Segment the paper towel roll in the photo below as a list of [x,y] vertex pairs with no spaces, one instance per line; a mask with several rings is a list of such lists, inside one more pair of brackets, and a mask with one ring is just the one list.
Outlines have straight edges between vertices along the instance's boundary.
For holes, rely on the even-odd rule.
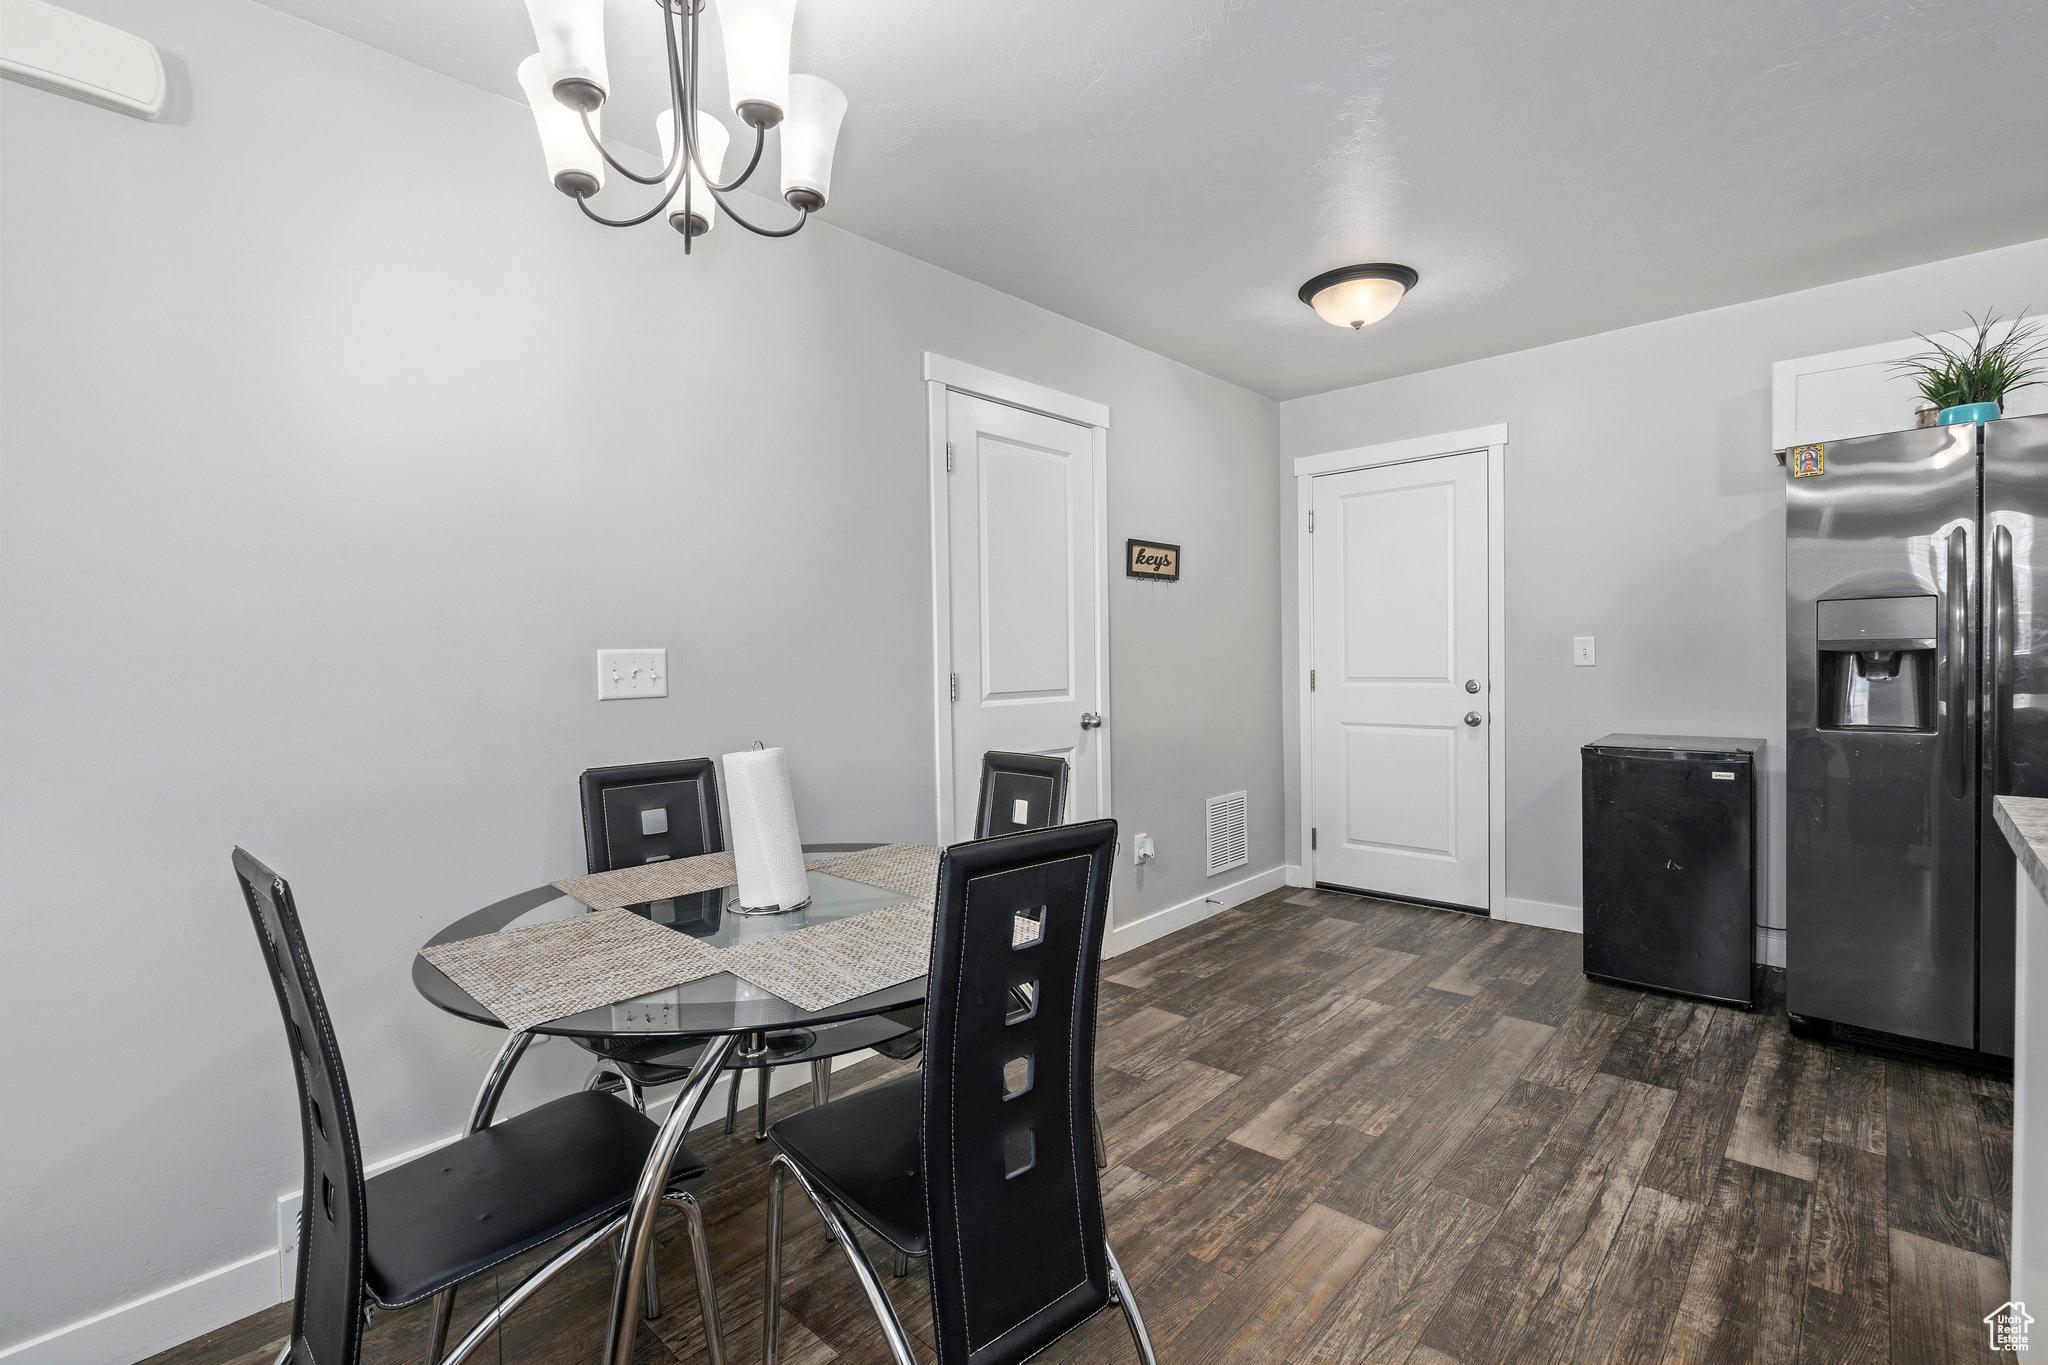
[[723,758],[727,808],[730,817],[739,907],[743,910],[794,910],[808,903],[811,897],[784,749],[768,748],[726,754]]

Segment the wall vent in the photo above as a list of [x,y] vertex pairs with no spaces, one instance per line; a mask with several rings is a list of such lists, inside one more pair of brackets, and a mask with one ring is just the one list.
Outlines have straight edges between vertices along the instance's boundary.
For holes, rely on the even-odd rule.
[[1247,792],[1240,792],[1210,798],[1207,802],[1207,875],[1213,876],[1248,864],[1247,813]]

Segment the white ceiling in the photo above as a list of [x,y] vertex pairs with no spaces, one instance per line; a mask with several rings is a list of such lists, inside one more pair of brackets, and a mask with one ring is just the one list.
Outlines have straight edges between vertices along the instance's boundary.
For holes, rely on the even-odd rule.
[[[2048,235],[2048,5],[2029,0],[1194,0],[801,0],[795,64],[840,83],[851,101],[827,219],[849,230],[1280,399]],[[520,0],[266,0],[274,7],[514,99],[514,66],[535,47]],[[643,147],[664,85],[655,0],[607,0],[614,97],[607,124]],[[1325,325],[1294,297],[1302,280],[1335,266],[1379,259],[1414,265],[1422,282],[1390,320],[1355,334]],[[1962,308],[2048,306],[2018,299],[1957,299]],[[706,86],[723,88],[715,44]]]

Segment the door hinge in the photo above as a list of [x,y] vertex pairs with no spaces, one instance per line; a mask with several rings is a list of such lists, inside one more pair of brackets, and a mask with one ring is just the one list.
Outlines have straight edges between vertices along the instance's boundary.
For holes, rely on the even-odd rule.
[[951,473],[954,467],[954,446],[952,442],[948,441],[946,447],[946,472]]
[[1308,533],[1313,534],[1315,527],[1315,515],[1312,509],[1308,514]]
[[1312,826],[1311,833],[1311,848],[1313,852],[1317,849],[1318,832],[1316,828]]
[[958,696],[958,677],[957,672],[949,674],[949,692],[950,700],[957,702]]
[[1312,669],[1310,679],[1312,693],[1316,690],[1317,681],[1316,676],[1316,670]]

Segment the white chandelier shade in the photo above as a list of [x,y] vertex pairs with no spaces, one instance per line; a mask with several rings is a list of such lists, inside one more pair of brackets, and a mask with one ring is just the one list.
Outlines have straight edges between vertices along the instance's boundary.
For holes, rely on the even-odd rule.
[[603,104],[609,89],[604,33],[604,0],[526,0],[548,84],[557,99],[572,110],[593,111]]
[[[687,198],[680,188],[667,205],[668,222],[689,236],[702,235],[717,224],[716,202],[694,165],[686,168],[690,181]],[[719,119],[700,109],[696,114],[695,137],[698,160],[715,181],[722,179],[724,163],[730,140],[729,131]],[[657,116],[654,122],[664,165],[674,160],[675,119],[673,110],[668,110]]]
[[832,169],[839,130],[848,106],[846,96],[836,85],[817,76],[794,73],[788,78],[789,96],[788,116],[782,127],[781,187],[785,200],[795,204],[810,203],[815,210],[829,201]]
[[788,114],[790,95],[790,58],[795,0],[720,0],[718,11],[723,34],[729,95],[735,113],[751,127],[773,127]]
[[[541,55],[535,54],[521,62],[517,75],[533,114],[550,181],[563,192],[575,198],[601,191],[606,179],[604,158],[582,125],[580,116],[555,98]],[[589,116],[593,130],[597,128],[600,114],[594,110]]]
[[[793,236],[829,200],[835,152],[849,101],[836,85],[815,75],[791,74],[789,65],[796,0],[717,0],[733,111],[753,133],[752,148],[740,147],[745,164],[731,180],[723,180],[730,135],[726,124],[700,107],[701,14],[714,0],[657,0],[671,108],[655,121],[662,164],[649,170],[617,155],[603,143],[599,116],[609,97],[604,41],[604,0],[525,0],[540,51],[520,64],[519,79],[534,114],[551,182],[575,199],[582,214],[603,226],[628,227],[663,217],[684,236],[684,248],[715,225],[720,210],[748,232],[765,237]],[[780,129],[783,200],[798,216],[781,228],[757,223],[729,197],[760,170],[770,129]],[[614,218],[598,212],[589,202],[613,176],[649,188],[657,197],[645,209]],[[675,109],[693,111],[690,125],[677,125]]]

